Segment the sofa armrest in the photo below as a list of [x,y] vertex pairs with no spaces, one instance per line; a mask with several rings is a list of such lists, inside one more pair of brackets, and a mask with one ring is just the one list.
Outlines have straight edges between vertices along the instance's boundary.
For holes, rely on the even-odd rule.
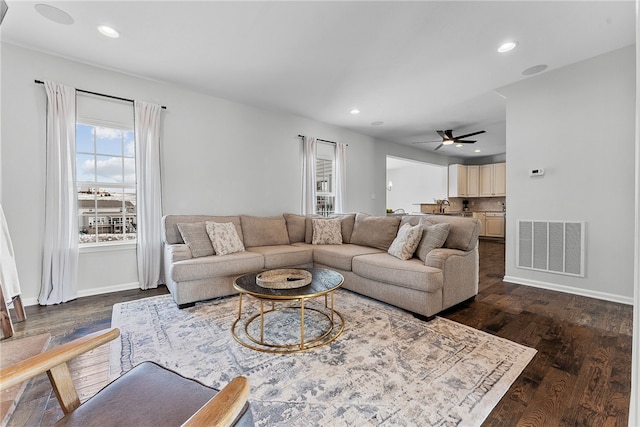
[[166,254],[165,259],[166,261],[170,261],[170,263],[174,263],[180,261],[187,260],[193,258],[190,248],[185,244],[165,244],[165,250]]
[[425,262],[425,266],[437,268],[444,271],[446,262],[448,258],[455,255],[460,256],[464,256],[468,254],[468,252],[456,249],[437,248],[430,251],[427,255]]
[[469,251],[464,251],[456,249],[449,249],[441,248],[432,250],[427,256],[425,263],[426,266],[438,268],[443,272],[443,310],[462,302],[477,295],[478,291],[479,275],[479,260],[478,249],[477,246]]

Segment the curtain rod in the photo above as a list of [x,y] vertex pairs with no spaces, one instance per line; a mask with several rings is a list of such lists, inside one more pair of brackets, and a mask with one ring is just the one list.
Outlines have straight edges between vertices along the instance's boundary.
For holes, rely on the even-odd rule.
[[[124,98],[111,95],[104,94],[80,89],[76,89],[77,92],[80,92],[88,94],[95,95],[108,98],[124,101],[133,103],[135,101],[132,99]],[[34,80],[35,83],[40,84],[44,84],[44,82],[39,80]],[[161,106],[161,108],[166,110],[167,106]]]
[[[318,138],[315,139],[318,141],[334,144],[336,145],[339,143],[332,141],[326,140]],[[303,138],[306,136],[302,135],[298,135],[299,138]],[[348,144],[344,144],[347,146],[348,146]]]

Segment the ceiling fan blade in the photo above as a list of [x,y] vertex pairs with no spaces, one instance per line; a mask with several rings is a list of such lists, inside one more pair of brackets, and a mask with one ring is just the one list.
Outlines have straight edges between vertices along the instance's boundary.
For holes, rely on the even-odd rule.
[[448,139],[452,140],[456,138],[452,135],[453,131],[450,129],[444,131],[445,135],[444,139]]
[[455,143],[474,143],[478,141],[475,140],[456,140]]
[[441,148],[444,144],[441,143],[441,144],[437,146],[434,150],[435,151],[436,151]]
[[440,130],[436,130],[436,131],[441,138],[445,139],[446,137],[445,131]]
[[456,139],[461,139],[472,136],[480,134],[487,132],[483,130],[482,131],[474,132],[469,134],[463,135],[456,137]]

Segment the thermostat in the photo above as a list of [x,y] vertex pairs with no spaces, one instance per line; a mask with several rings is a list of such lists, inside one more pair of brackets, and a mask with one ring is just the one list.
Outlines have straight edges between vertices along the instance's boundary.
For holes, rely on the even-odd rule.
[[544,174],[544,170],[543,168],[539,168],[537,169],[532,169],[529,171],[529,175],[532,176],[543,176]]

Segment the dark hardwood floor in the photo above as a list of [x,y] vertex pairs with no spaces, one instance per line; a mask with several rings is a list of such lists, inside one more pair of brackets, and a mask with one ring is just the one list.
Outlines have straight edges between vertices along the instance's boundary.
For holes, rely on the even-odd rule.
[[[504,270],[504,243],[482,240],[480,244],[480,291],[474,301],[445,311],[442,316],[493,334],[537,349],[538,353],[485,421],[484,426],[627,426],[629,406],[631,361],[632,306],[503,282]],[[27,307],[27,321],[16,325],[16,335],[11,339],[48,332],[52,334],[52,343],[62,343],[81,335],[110,326],[112,307],[115,303],[167,293],[166,287],[145,291],[128,291],[83,298],[61,305],[45,307]],[[10,422],[10,426],[51,426],[62,415],[46,378],[43,374],[29,384]],[[104,346],[75,360],[71,367],[82,400],[88,399],[108,381],[108,346]]]

